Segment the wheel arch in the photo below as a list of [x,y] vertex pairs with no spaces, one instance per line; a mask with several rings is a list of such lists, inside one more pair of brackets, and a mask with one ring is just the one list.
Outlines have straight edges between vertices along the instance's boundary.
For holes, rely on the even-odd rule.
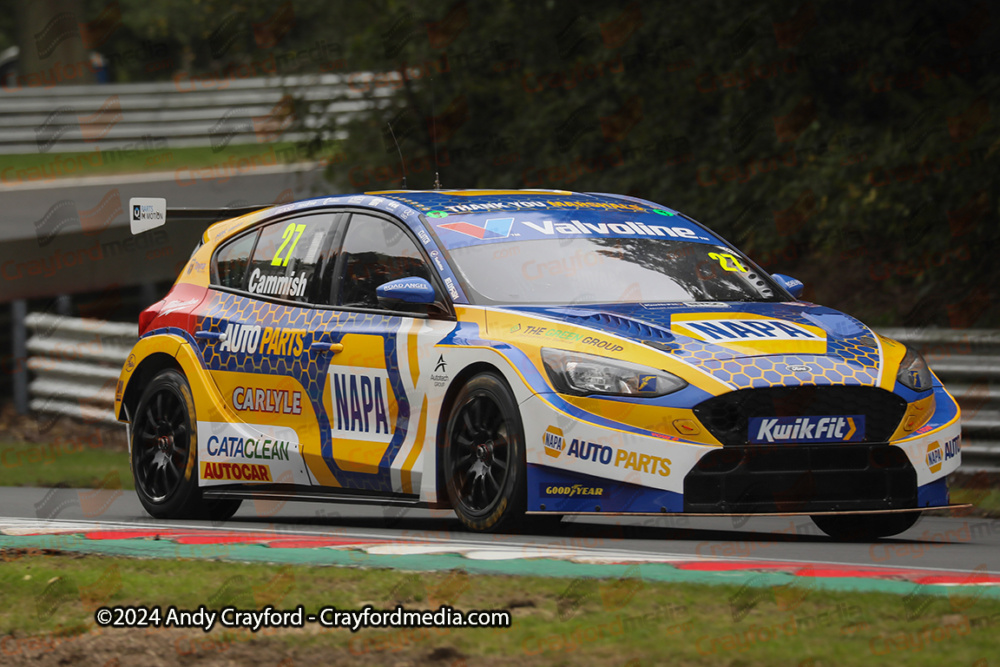
[[133,372],[123,393],[121,412],[118,416],[119,420],[132,420],[142,394],[142,389],[161,371],[167,369],[175,369],[183,374],[183,370],[176,357],[164,352],[156,352],[144,358]]
[[445,508],[450,508],[445,482],[445,476],[443,468],[443,457],[441,453],[445,443],[447,424],[459,392],[469,379],[483,373],[492,373],[499,377],[509,386],[509,382],[502,370],[492,363],[485,361],[478,361],[463,368],[454,378],[448,388],[442,402],[438,418],[435,441],[435,487],[437,499],[436,507]]

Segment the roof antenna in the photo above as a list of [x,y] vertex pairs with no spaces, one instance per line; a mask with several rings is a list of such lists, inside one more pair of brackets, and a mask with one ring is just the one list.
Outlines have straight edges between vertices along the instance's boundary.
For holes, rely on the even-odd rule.
[[390,134],[393,140],[400,158],[401,163],[402,175],[402,189],[407,190],[407,185],[405,163],[398,142],[395,137],[393,130],[391,126],[391,122],[387,121],[388,129],[389,127]]
[[440,182],[439,174],[437,168],[438,164],[438,160],[436,148],[436,120],[433,89],[433,78],[429,78],[432,110],[432,143],[435,167],[435,180],[433,186],[433,190],[441,190],[442,186]]

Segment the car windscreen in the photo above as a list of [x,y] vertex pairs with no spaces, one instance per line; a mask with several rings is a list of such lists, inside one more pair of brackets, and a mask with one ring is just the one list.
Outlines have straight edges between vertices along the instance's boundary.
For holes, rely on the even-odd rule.
[[629,302],[780,301],[785,297],[770,278],[748,263],[745,258],[726,246],[669,239],[627,238],[563,238],[470,245],[450,250],[451,257],[474,303],[485,305],[582,304]]

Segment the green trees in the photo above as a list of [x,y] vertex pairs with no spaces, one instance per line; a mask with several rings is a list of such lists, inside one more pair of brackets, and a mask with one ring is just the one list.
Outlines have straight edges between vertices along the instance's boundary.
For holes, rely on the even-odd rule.
[[[376,3],[175,1],[148,6],[135,0],[121,0],[122,29],[111,41],[163,40],[171,67],[145,75],[138,65],[122,64],[118,78],[167,77],[178,71],[209,71],[292,51],[313,53],[325,43],[323,58],[299,58],[284,71],[323,71],[348,75],[350,95],[379,97],[380,110],[352,121],[329,174],[333,182],[353,191],[399,188],[403,171],[387,122],[404,158],[410,188],[430,188],[437,170],[445,187],[553,188],[629,193],[668,204],[708,224],[747,251],[768,270],[789,273],[807,282],[805,297],[847,310],[875,324],[998,326],[998,263],[997,126],[999,8],[978,0],[953,3],[901,0],[881,2],[634,2],[452,2],[386,0]],[[299,101],[295,114],[320,120],[316,146],[337,137],[338,117]],[[87,2],[87,11],[98,13],[104,2]]]
[[458,3],[444,9],[434,4],[388,3],[378,19],[354,35],[348,58],[400,77],[371,82],[365,93],[392,90],[393,105],[350,128],[347,162],[330,168],[363,189],[399,187],[399,158],[382,137],[389,120],[410,170],[409,187],[431,187],[434,150],[445,187],[535,187],[628,193],[664,202],[702,220],[750,252],[766,269],[793,273],[807,282],[806,297],[834,305],[880,324],[994,326],[1000,323],[995,303],[1000,276],[993,254],[998,242],[997,197],[992,188],[1000,144],[996,140],[996,57],[991,48],[999,20],[986,3],[945,6],[933,3],[784,3],[755,8],[742,3],[631,3],[612,7],[604,3]]

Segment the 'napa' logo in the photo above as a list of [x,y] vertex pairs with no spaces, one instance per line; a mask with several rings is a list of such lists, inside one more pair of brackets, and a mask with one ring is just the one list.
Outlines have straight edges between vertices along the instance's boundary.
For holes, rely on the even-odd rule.
[[546,454],[552,457],[559,457],[563,450],[564,444],[564,436],[561,429],[554,426],[549,426],[543,436],[543,443]]
[[749,419],[749,442],[754,443],[769,443],[792,442],[808,443],[823,442],[863,441],[865,434],[865,417],[861,414],[847,416],[818,416],[755,418]]
[[373,368],[364,368],[332,367],[329,374],[334,413],[333,436],[338,438],[389,443],[393,435],[391,409],[394,405],[387,373]]
[[937,441],[933,441],[928,447],[926,455],[926,463],[930,472],[935,473],[939,472],[942,466],[943,460],[942,450],[940,445]]
[[722,319],[675,322],[672,326],[685,330],[678,332],[687,335],[692,335],[707,342],[724,341],[789,340],[824,340],[822,337],[797,324],[779,320]]
[[490,219],[486,220],[483,226],[463,221],[440,224],[437,227],[446,229],[479,239],[484,240],[496,239],[509,237],[514,220],[513,218],[501,218],[499,219]]

